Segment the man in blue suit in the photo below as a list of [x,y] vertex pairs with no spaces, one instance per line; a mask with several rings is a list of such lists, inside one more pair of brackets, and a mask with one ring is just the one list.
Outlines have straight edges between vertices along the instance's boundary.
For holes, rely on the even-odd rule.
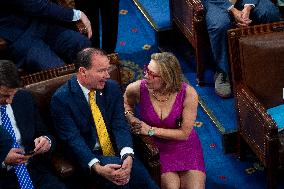
[[227,30],[232,28],[235,26],[241,27],[245,27],[251,24],[251,23],[256,24],[274,22],[280,20],[280,16],[278,8],[269,0],[203,0],[203,4],[205,8],[206,12],[206,22],[208,30],[214,61],[216,63],[217,71],[214,78],[215,80],[215,90],[217,95],[224,98],[231,96],[231,88],[228,76],[229,69],[228,60],[227,34]]
[[34,103],[31,94],[26,91],[19,89],[19,78],[17,74],[17,69],[13,62],[5,60],[0,60],[0,123],[0,158],[1,162],[0,171],[0,189],[7,189],[22,187],[20,177],[26,178],[23,170],[20,175],[16,172],[17,166],[25,165],[31,181],[34,188],[47,189],[59,188],[60,189],[66,189],[65,185],[58,180],[51,172],[50,167],[50,152],[54,147],[55,143],[54,139],[47,131],[41,120]]
[[89,20],[83,12],[58,5],[48,0],[2,0],[0,8],[0,36],[6,40],[8,45],[8,54],[16,64],[18,68],[22,68],[32,72],[47,69],[64,65],[64,62],[71,63],[81,49],[92,46],[90,40],[78,32],[60,26],[65,23],[74,21],[81,20],[85,26],[88,33],[88,37],[90,38],[92,34],[91,24]]
[[[109,60],[105,53],[99,49],[87,48],[79,53],[75,62],[77,70],[77,74],[71,78],[68,82],[58,89],[51,99],[51,109],[56,129],[59,137],[66,145],[65,149],[70,151],[69,157],[75,157],[75,161],[79,163],[81,168],[85,169],[85,173],[91,173],[91,178],[107,188],[129,188],[150,189],[158,188],[138,159],[134,158],[134,154],[132,144],[132,140],[129,127],[126,122],[124,115],[123,101],[120,87],[116,82],[109,80],[110,76],[108,72],[110,68]],[[99,110],[100,110],[104,124],[108,134],[104,135],[102,139],[110,138],[109,147],[113,148],[113,155],[106,155],[102,141],[97,127],[99,126],[96,120],[99,116],[93,115],[92,102],[94,97]],[[95,94],[89,94],[95,90]]]

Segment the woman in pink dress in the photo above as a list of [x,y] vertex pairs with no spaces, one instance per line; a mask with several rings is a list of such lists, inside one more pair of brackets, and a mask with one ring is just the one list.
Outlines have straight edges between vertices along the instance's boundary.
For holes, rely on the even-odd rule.
[[[205,169],[202,148],[199,138],[193,127],[197,114],[198,96],[194,88],[182,81],[182,72],[177,58],[171,53],[167,52],[156,53],[151,56],[151,61],[144,69],[145,79],[134,82],[129,84],[124,95],[125,113],[127,119],[131,126],[131,130],[135,134],[147,135],[152,136],[154,141],[159,148],[161,168],[161,185],[162,189],[177,189],[181,188],[190,189],[205,189]],[[134,116],[134,107],[139,104],[140,110],[141,120]]]

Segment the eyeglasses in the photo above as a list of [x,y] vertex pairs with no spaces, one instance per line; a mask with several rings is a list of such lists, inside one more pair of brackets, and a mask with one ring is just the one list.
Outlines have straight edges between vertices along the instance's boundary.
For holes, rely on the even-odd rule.
[[161,76],[156,74],[152,71],[148,69],[148,65],[144,65],[143,72],[145,76],[147,74],[149,78],[150,79],[154,79],[156,77],[161,77]]

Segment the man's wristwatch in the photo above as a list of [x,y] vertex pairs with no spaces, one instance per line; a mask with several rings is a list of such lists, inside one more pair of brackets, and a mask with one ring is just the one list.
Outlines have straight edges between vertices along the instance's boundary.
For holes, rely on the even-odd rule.
[[127,153],[122,156],[122,161],[123,161],[129,156],[131,156],[134,161],[134,154],[130,153]]
[[153,127],[151,127],[148,131],[148,135],[150,136],[154,136],[155,135],[155,131]]

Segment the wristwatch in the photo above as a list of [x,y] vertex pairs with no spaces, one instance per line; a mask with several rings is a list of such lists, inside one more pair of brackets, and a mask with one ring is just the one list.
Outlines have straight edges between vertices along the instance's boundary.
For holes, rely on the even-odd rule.
[[148,131],[148,135],[150,136],[154,136],[155,132],[154,128],[152,126]]
[[128,156],[132,157],[133,160],[134,158],[134,154],[131,153],[127,153],[123,155],[121,159],[122,159],[123,162]]

